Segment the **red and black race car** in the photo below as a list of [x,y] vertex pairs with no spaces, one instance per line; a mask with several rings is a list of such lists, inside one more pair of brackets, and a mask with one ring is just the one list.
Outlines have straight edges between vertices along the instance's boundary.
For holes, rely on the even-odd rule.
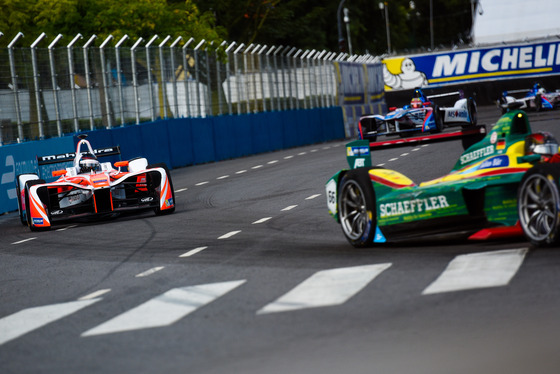
[[[93,150],[85,135],[80,135],[75,154],[71,153],[38,157],[38,166],[72,161],[72,166],[52,172],[53,177],[59,177],[56,181],[48,183],[39,178],[39,174],[30,173],[17,175],[16,180],[19,213],[22,224],[28,225],[31,230],[50,229],[56,222],[88,217],[111,216],[121,212],[152,209],[158,214],[166,214],[174,212],[175,208],[174,190],[168,168],[164,163],[149,165],[146,158],[137,158],[127,161],[114,162],[114,168],[110,162],[99,163],[98,157],[121,154],[119,147],[115,147]],[[127,167],[127,171],[120,170]]]

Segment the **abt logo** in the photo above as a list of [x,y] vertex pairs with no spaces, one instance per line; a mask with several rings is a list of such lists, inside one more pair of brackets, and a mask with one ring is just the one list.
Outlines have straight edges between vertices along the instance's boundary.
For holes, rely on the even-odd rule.
[[365,165],[365,159],[361,158],[356,158],[354,164],[354,168],[364,167]]

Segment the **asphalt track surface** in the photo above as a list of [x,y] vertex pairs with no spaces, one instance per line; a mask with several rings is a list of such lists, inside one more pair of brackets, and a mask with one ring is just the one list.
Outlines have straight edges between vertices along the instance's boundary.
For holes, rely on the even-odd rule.
[[[557,248],[535,249],[522,239],[487,242],[425,242],[357,250],[347,243],[338,224],[327,214],[324,184],[333,173],[346,166],[343,140],[232,160],[172,170],[178,208],[173,215],[157,217],[150,213],[91,223],[78,222],[60,226],[48,232],[30,232],[12,212],[0,218],[0,373],[382,373],[558,373],[560,329],[560,253]],[[373,163],[402,172],[418,183],[448,173],[462,151],[460,140],[372,151]],[[559,112],[531,113],[533,130],[548,130],[560,138]],[[481,108],[479,122],[490,124],[500,116],[495,108]],[[467,269],[466,286],[457,287],[457,278],[457,269]]]

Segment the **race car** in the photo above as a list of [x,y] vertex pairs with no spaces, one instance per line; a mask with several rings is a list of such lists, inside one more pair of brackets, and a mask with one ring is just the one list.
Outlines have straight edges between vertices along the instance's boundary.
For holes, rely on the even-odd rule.
[[[16,184],[19,216],[22,224],[28,226],[33,231],[50,229],[56,222],[84,218],[112,216],[122,212],[152,209],[159,215],[172,213],[175,209],[175,199],[173,186],[168,169],[164,163],[149,165],[145,158],[137,158],[127,161],[114,162],[114,168],[110,162],[99,163],[98,157],[108,156],[120,154],[120,147],[115,147],[93,150],[85,135],[80,135],[75,154],[69,153],[38,157],[39,173],[42,165],[49,165],[65,162],[72,162],[72,166],[52,171],[52,176],[59,179],[49,183],[39,178],[39,174],[30,173],[17,175]],[[127,171],[120,170],[127,167]]]
[[[497,104],[503,114],[509,109],[514,108],[539,111],[545,109],[553,109],[560,105],[560,91],[552,92],[548,92],[538,83],[536,83],[531,90],[520,90],[504,91]],[[516,99],[512,94],[517,94],[520,93],[525,93],[525,96]]]
[[552,245],[559,240],[560,210],[560,158],[558,143],[550,133],[532,133],[526,113],[518,109],[504,114],[482,140],[469,148],[461,155],[450,173],[437,179],[417,184],[397,171],[371,166],[370,150],[367,141],[355,141],[347,145],[347,156],[350,168],[338,172],[326,182],[327,204],[330,213],[341,226],[344,234],[349,242],[356,247],[407,240],[458,238],[478,240],[525,235],[533,245]]
[[[413,97],[410,104],[400,108],[390,108],[390,112],[384,116],[379,114],[362,116],[359,121],[358,128],[359,139],[375,142],[379,135],[395,135],[406,136],[414,132],[441,132],[445,126],[475,126],[477,122],[477,109],[475,101],[472,97],[465,98],[463,91],[435,95],[425,96],[420,88],[414,90]],[[441,107],[434,103],[431,99],[453,96],[460,96],[452,107]]]

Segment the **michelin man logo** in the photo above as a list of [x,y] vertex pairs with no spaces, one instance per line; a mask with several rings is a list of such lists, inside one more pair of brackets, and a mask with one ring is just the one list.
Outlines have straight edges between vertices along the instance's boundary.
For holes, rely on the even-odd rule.
[[401,73],[395,74],[391,73],[387,67],[386,63],[383,64],[383,72],[385,85],[393,89],[411,89],[428,85],[428,81],[426,75],[422,72],[416,70],[416,66],[412,59],[408,58],[404,58],[401,63],[400,69]]
[[[4,172],[1,179],[0,184],[1,185],[0,190],[5,190],[9,200],[16,199],[17,197],[15,186],[15,164],[14,159],[12,155],[7,155],[5,161],[5,167],[10,168],[12,171]],[[5,189],[5,183],[13,187],[11,188]]]

